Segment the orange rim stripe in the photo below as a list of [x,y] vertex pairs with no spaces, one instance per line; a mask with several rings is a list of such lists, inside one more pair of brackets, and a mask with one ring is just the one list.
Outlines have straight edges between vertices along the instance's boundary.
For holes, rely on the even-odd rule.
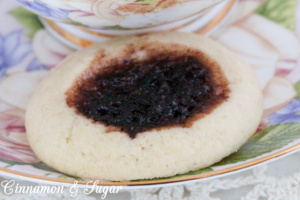
[[194,33],[196,33],[204,35],[205,34],[211,30],[224,19],[224,18],[229,12],[233,6],[235,4],[236,0],[231,0],[221,12],[209,23],[204,27],[199,30]]

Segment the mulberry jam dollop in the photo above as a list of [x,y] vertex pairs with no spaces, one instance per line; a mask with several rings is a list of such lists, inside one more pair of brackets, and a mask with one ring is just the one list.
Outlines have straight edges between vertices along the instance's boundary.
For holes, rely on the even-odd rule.
[[[137,134],[154,129],[170,128],[175,126],[188,127],[196,120],[211,112],[214,108],[226,100],[229,92],[228,83],[218,64],[196,49],[186,49],[181,47],[178,49],[185,49],[185,51],[168,50],[160,51],[148,49],[146,47],[142,50],[147,54],[146,58],[140,60],[129,57],[112,63],[108,66],[102,67],[94,67],[92,75],[86,76],[82,76],[67,93],[67,104],[76,110],[76,112],[90,119],[96,123],[101,123],[106,126],[117,128],[119,131],[127,133],[131,138],[135,138]],[[95,66],[97,62],[96,58],[93,62]]]

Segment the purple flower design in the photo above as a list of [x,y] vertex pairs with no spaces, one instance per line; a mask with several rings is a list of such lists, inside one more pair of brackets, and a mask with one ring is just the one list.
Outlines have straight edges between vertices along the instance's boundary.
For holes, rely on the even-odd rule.
[[8,68],[18,64],[31,52],[31,46],[30,42],[21,42],[22,32],[24,31],[20,30],[19,31],[15,31],[10,33],[6,35],[2,35],[0,32],[0,79],[5,75]]
[[270,121],[269,125],[273,125],[287,123],[295,123],[300,122],[300,100],[298,99],[294,99],[292,102],[282,109],[275,113],[269,116],[268,118]]
[[32,11],[36,13],[45,17],[51,18],[59,20],[63,20],[67,19],[67,16],[70,11],[69,10],[61,9],[52,9],[48,7],[43,3],[38,0],[37,0],[30,2],[23,0],[18,0],[16,1],[28,8]]
[[27,72],[43,69],[47,69],[44,65],[40,63],[38,59],[34,58],[29,64],[26,69],[26,71],[29,71]]

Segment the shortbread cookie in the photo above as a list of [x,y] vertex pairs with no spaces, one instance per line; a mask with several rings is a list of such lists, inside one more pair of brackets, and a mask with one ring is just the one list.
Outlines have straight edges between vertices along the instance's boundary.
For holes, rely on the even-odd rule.
[[40,159],[51,167],[67,174],[87,178],[118,181],[164,177],[185,173],[212,165],[237,150],[256,130],[262,117],[262,95],[259,82],[254,72],[248,65],[226,49],[208,38],[193,34],[174,32],[162,32],[147,35],[123,37],[86,48],[70,55],[54,69],[50,73],[42,82],[30,100],[26,115],[26,125],[28,140],[33,150]]

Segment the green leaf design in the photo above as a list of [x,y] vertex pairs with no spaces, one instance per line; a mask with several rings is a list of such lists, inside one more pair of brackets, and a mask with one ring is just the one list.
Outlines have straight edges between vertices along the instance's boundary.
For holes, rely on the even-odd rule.
[[296,18],[295,14],[298,1],[299,0],[266,0],[256,11],[256,13],[261,15],[291,30],[295,30]]
[[57,177],[60,179],[66,179],[70,177],[66,175],[65,175],[61,175]]
[[33,39],[33,37],[37,31],[44,28],[43,26],[36,15],[25,9],[21,7],[18,7],[10,11],[10,14],[14,16],[29,32],[28,31],[27,36],[29,39]]
[[[181,174],[169,177],[159,178],[147,179],[133,180],[133,182],[145,181],[149,181],[149,180],[153,181],[156,180],[171,179],[181,177],[192,175],[195,175],[209,172],[213,171],[212,168],[208,167],[208,168],[201,169],[196,171],[192,171],[184,174]],[[117,183],[119,181],[113,181]]]
[[71,177],[78,181],[83,181],[85,180],[79,177]]
[[46,177],[50,175],[52,173],[47,173],[43,175],[46,176]]
[[73,25],[78,26],[86,27],[87,26],[82,23],[75,21],[71,19],[67,19],[66,21],[65,19],[65,23]]
[[213,171],[212,168],[208,167],[208,168],[201,169],[196,171],[192,171],[187,173],[178,175],[171,177],[168,178],[176,178],[185,176],[194,175],[205,173]]
[[268,127],[259,133],[251,137],[248,142],[244,145],[236,152],[225,158],[213,166],[219,166],[223,165],[236,163],[242,161],[248,160],[272,151],[279,149],[293,141],[300,138],[300,123],[291,123],[289,124],[284,124],[272,126]]
[[30,165],[30,163],[21,162],[17,161],[10,160],[2,158],[0,158],[0,161],[5,163],[9,165]]
[[71,176],[65,175],[61,175],[57,177],[61,179],[65,179],[69,178],[74,179],[78,181],[84,181],[82,178],[78,177]]
[[114,26],[106,26],[105,28],[109,29],[118,30],[130,30],[130,28],[126,28],[116,25]]
[[297,95],[296,97],[299,99],[300,99],[300,80],[299,82],[295,84],[295,88]]
[[32,164],[32,166],[38,169],[39,169],[51,172],[55,172],[59,173],[59,172],[49,167],[45,164],[43,162],[39,162],[39,163]]
[[11,164],[8,165],[7,165],[3,168],[9,168],[15,166]]

